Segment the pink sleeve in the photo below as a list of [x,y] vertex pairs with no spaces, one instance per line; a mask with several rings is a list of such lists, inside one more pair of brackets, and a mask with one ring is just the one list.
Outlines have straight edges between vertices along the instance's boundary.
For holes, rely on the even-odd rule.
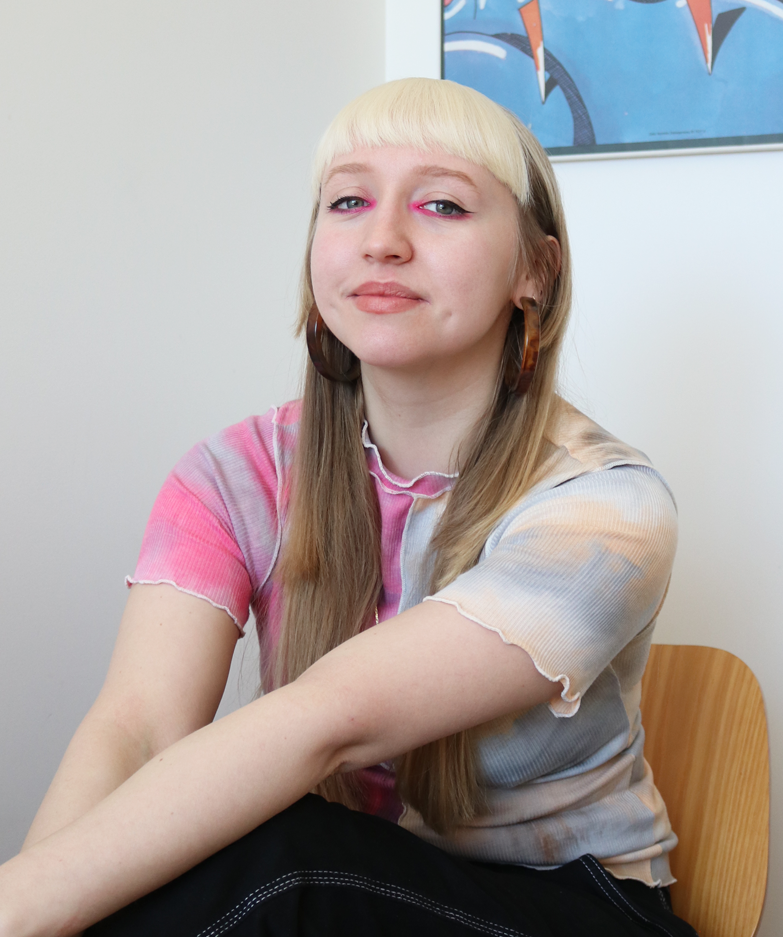
[[127,583],[169,583],[190,594],[206,599],[213,605],[227,611],[241,631],[248,618],[251,600],[269,578],[279,549],[279,474],[275,456],[275,410],[262,417],[254,417],[227,429],[194,447],[174,468],[156,499],[143,539],[137,568]]

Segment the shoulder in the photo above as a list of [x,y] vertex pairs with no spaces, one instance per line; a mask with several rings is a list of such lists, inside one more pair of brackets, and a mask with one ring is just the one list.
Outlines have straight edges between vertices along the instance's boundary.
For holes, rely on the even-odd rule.
[[129,582],[166,582],[228,610],[240,627],[247,620],[249,598],[267,582],[281,545],[281,516],[286,495],[285,472],[295,445],[299,406],[294,402],[232,425],[196,444],[175,466],[158,494],[146,529],[136,573]]
[[581,473],[550,487],[542,485],[528,494],[509,510],[490,534],[483,551],[484,556],[489,556],[498,548],[523,546],[541,554],[542,560],[561,562],[568,553],[582,556],[604,554],[633,556],[635,560],[668,557],[672,559],[676,548],[678,524],[676,506],[666,483],[652,467],[641,465],[624,463],[601,471],[597,470]]
[[244,479],[259,482],[270,481],[289,465],[296,444],[301,406],[300,401],[292,401],[281,406],[272,408],[264,414],[250,416],[215,433],[193,446],[175,466],[173,474],[184,482],[208,476],[227,484]]
[[644,474],[657,479],[670,500],[674,501],[672,491],[645,453],[620,440],[566,401],[559,399],[557,412],[552,422],[547,436],[548,452],[539,471],[538,480],[531,493],[554,488],[570,480],[624,466],[648,469],[648,473],[623,473],[629,484],[639,483]]
[[636,541],[640,538],[659,544],[663,539],[673,548],[676,543],[677,521],[676,502],[669,486],[644,453],[620,440],[569,404],[561,401],[561,407],[548,438],[549,451],[539,471],[538,481],[505,515],[489,537],[485,549],[486,554],[508,537],[521,532],[535,530],[540,538],[545,530],[558,535],[567,527],[583,536],[601,534]]
[[539,550],[551,558],[567,554],[624,555],[637,561],[671,563],[677,543],[677,512],[675,500],[669,486],[644,453],[621,441],[568,403],[561,402],[561,407],[548,438],[549,451],[540,469],[537,482],[504,516],[489,536],[484,549],[484,556],[490,556],[498,547],[522,545]]
[[430,598],[453,604],[464,616],[499,632],[507,642],[517,644],[529,653],[541,673],[566,687],[557,715],[573,715],[584,692],[614,657],[655,618],[668,584],[677,543],[677,522],[675,504],[666,484],[644,454],[620,441],[569,406],[548,442],[550,447],[539,482],[509,509],[489,535],[477,564]]

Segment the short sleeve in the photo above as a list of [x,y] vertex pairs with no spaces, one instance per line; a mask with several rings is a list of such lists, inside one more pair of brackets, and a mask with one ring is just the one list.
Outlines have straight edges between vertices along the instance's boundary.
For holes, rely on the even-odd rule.
[[589,686],[631,640],[655,618],[667,588],[676,546],[677,526],[675,505],[668,489],[658,473],[648,467],[627,465],[585,474],[526,499],[509,512],[487,541],[479,563],[428,599],[452,604],[466,617],[499,634],[505,642],[524,648],[544,676],[563,685],[563,692],[549,703],[556,716],[573,716]]
[[127,579],[129,585],[136,583],[170,583],[182,591],[203,598],[229,614],[241,631],[249,616],[250,600],[269,575],[279,547],[278,482],[274,451],[274,425],[270,414],[232,426],[191,449],[168,476],[157,498],[147,525],[135,574]]

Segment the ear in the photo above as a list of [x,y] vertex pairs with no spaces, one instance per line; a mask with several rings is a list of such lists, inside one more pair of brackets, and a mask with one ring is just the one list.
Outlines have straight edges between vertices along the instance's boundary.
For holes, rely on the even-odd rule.
[[[544,286],[542,278],[534,276],[528,269],[523,266],[514,285],[513,300],[518,308],[521,304],[521,298],[530,297],[540,304],[543,298]],[[545,238],[546,247],[541,250],[547,255],[547,265],[550,271],[550,282],[553,282],[560,271],[562,260],[562,251],[559,241],[552,235]]]

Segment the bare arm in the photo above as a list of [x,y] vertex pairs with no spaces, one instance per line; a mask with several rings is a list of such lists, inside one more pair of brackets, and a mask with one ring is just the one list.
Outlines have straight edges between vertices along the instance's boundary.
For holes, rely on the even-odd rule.
[[[290,805],[332,772],[375,764],[435,739],[550,699],[559,687],[541,676],[524,650],[503,644],[498,636],[464,619],[452,606],[427,602],[350,640],[310,668],[299,680],[188,736],[155,757],[87,814],[0,868],[0,937],[69,935],[166,882]],[[236,783],[242,777],[254,777],[254,785]]]
[[24,850],[77,819],[124,782],[154,755],[212,720],[222,695],[238,631],[227,614],[204,601],[178,592],[172,585],[132,587],[103,690],[76,732],[26,838]]

